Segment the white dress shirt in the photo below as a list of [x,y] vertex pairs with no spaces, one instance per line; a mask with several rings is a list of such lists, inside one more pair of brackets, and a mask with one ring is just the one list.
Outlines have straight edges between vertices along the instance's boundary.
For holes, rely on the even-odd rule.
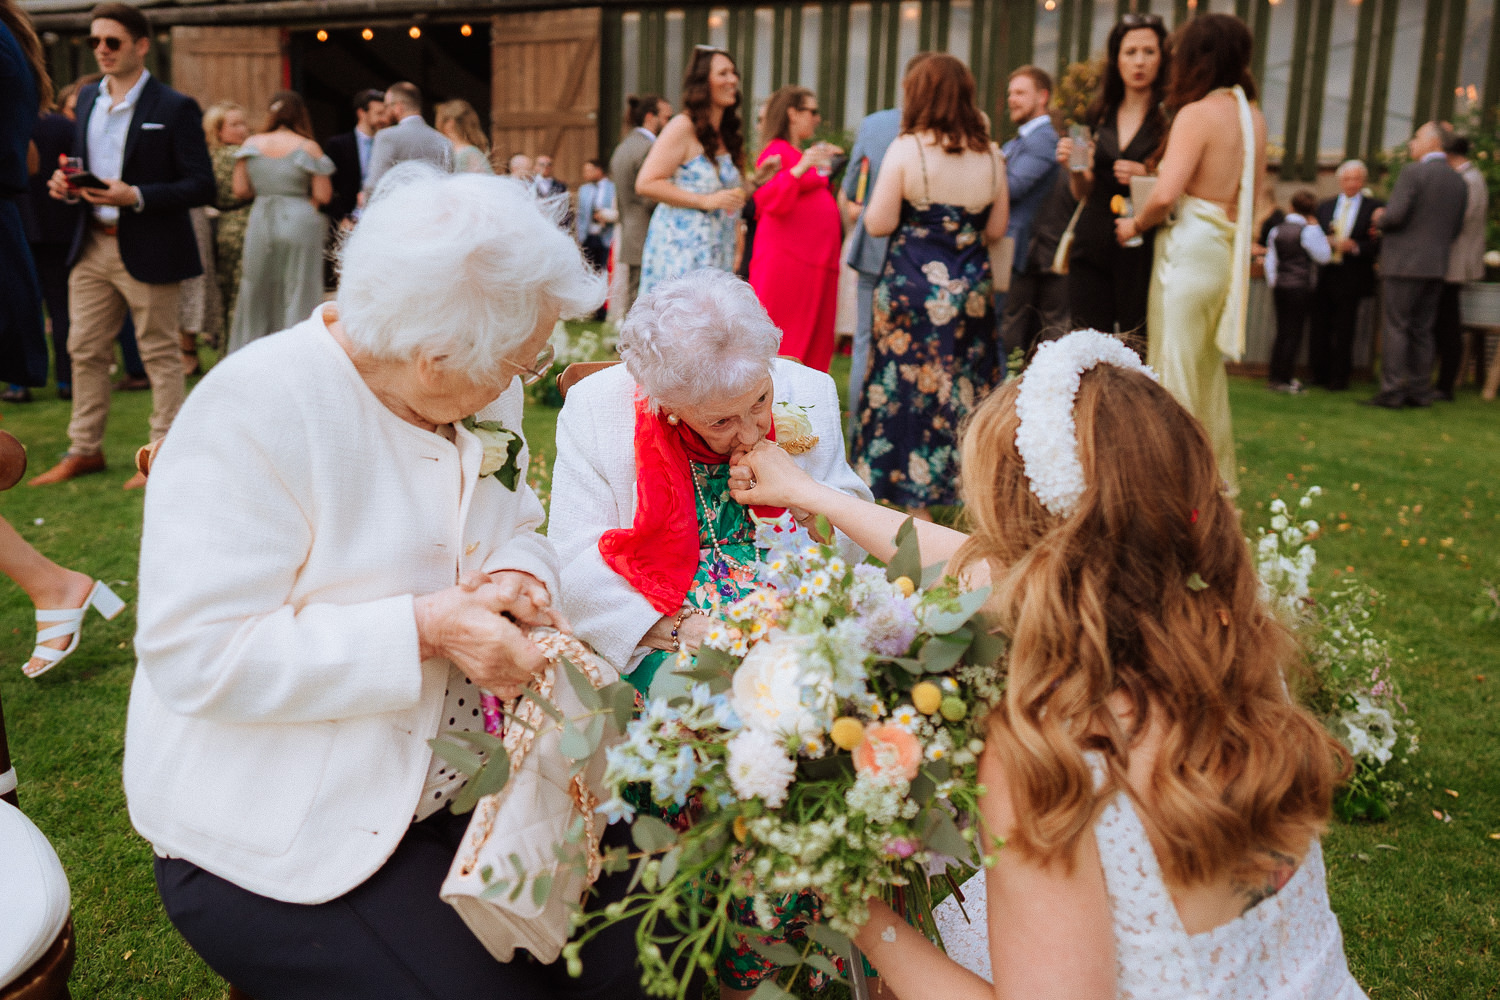
[[[478,473],[484,450],[475,435],[458,426],[451,441],[400,419],[376,398],[322,322],[321,306],[307,322],[249,345],[218,364],[190,395],[161,449],[147,489],[140,561],[135,675],[127,720],[124,782],[132,823],[160,855],[183,858],[252,892],[288,902],[318,903],[343,895],[382,867],[406,832],[426,787],[433,793],[430,739],[449,726],[443,704],[457,674],[447,659],[421,660],[413,600],[453,585],[463,573],[514,569],[532,573],[557,595],[556,555],[539,533],[544,509],[522,479],[514,492]],[[523,392],[518,379],[477,416],[520,430]]]
[[[1282,223],[1303,223],[1299,242],[1315,263],[1321,265],[1328,264],[1332,257],[1332,251],[1327,236],[1317,224],[1296,213],[1292,213],[1286,216]],[[1275,288],[1278,262],[1273,227],[1264,263],[1264,272],[1268,286]]]
[[[119,102],[114,104],[109,89],[110,77],[102,77],[87,128],[88,152],[87,169],[102,180],[122,179],[124,157],[129,128],[137,101],[150,76],[149,71],[143,69],[139,78]],[[107,225],[115,225],[119,217],[119,207],[111,205],[95,205],[93,212],[98,221]]]

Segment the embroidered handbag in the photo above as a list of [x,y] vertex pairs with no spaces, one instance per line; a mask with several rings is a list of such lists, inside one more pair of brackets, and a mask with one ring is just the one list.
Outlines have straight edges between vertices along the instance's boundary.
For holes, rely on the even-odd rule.
[[[569,905],[581,903],[601,871],[600,839],[606,823],[595,811],[603,793],[604,751],[608,735],[575,775],[575,762],[561,751],[562,731],[534,701],[520,698],[506,705],[507,719],[503,738],[511,763],[510,778],[499,792],[482,798],[474,809],[466,834],[440,891],[440,897],[454,907],[478,939],[498,961],[510,961],[519,947],[546,964],[557,960],[569,934]],[[619,679],[616,671],[579,639],[545,627],[530,631],[550,662],[533,688],[567,719],[577,719],[588,712],[564,676],[559,684],[558,658],[566,657],[597,690]],[[566,852],[570,828],[581,822],[586,872],[558,857]],[[512,886],[521,878],[520,891],[488,891],[492,883],[505,880]],[[540,875],[551,891],[533,891]]]

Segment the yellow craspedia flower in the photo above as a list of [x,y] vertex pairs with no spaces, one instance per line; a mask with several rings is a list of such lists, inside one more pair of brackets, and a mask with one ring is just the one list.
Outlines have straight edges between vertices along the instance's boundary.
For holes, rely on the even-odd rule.
[[964,701],[956,696],[949,696],[942,699],[940,709],[945,720],[955,723],[963,721],[967,714],[968,708]]
[[930,715],[938,711],[943,701],[943,696],[939,687],[932,682],[924,681],[914,686],[911,692],[912,702],[919,712],[925,715]]
[[739,815],[734,818],[732,825],[732,831],[734,836],[738,842],[743,844],[746,840],[748,835],[748,827],[746,819],[743,815]]
[[912,580],[908,577],[903,575],[899,577],[894,581],[894,585],[903,593],[903,596],[909,597],[915,592],[915,586]]
[[1127,210],[1127,202],[1123,195],[1117,194],[1111,198],[1110,204],[1111,210],[1115,215],[1123,215]]
[[830,730],[830,736],[835,745],[846,751],[851,751],[861,744],[864,738],[864,725],[857,719],[847,716],[836,719]]

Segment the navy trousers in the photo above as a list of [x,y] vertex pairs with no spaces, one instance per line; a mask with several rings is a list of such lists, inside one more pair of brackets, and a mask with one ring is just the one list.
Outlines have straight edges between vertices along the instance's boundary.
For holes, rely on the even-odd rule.
[[[251,893],[182,859],[156,858],[155,873],[159,892],[172,923],[214,971],[254,1000],[602,1000],[642,999],[633,923],[617,924],[582,949],[583,976],[572,980],[562,961],[546,966],[520,950],[510,963],[497,962],[438,893],[470,818],[443,811],[411,827],[387,863],[362,884],[330,902],[311,905],[288,903]],[[588,908],[593,909],[623,896],[630,874],[602,875]],[[629,839],[624,827],[615,826],[606,831],[606,846]]]

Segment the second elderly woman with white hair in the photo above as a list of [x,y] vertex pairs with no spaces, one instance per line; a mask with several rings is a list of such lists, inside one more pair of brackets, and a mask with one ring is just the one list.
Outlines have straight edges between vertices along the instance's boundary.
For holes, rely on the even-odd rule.
[[[781,336],[748,284],[724,271],[706,269],[660,283],[635,304],[621,329],[619,347],[624,363],[584,378],[571,388],[559,419],[549,529],[561,559],[562,603],[575,631],[643,693],[678,649],[697,650],[716,607],[736,600],[755,573],[754,520],[728,493],[749,485],[749,471],[734,461],[764,439],[775,440],[813,478],[852,496],[868,499],[871,493],[845,461],[837,389],[827,374],[775,357]],[[739,990],[751,988],[772,969],[745,943],[720,961],[720,983]],[[841,536],[851,560],[863,554]],[[756,508],[761,516],[779,516],[781,508]],[[812,901],[792,900],[789,910]]]
[[[445,808],[464,782],[427,745],[441,730],[482,728],[481,689],[511,697],[546,664],[524,627],[556,623],[557,557],[539,529],[544,510],[524,480],[523,386],[549,364],[548,337],[559,317],[590,314],[605,291],[576,248],[514,180],[410,167],[390,174],[343,249],[338,296],[292,329],[251,343],[215,367],[189,399],[153,464],[146,500],[141,556],[137,669],[128,714],[124,778],[132,822],[154,848],[156,883],[172,923],[215,971],[254,999],[639,997],[633,951],[616,940],[582,956],[587,979],[571,980],[561,965],[495,961],[438,893],[468,822]],[[514,433],[514,447],[485,446],[474,422]]]

